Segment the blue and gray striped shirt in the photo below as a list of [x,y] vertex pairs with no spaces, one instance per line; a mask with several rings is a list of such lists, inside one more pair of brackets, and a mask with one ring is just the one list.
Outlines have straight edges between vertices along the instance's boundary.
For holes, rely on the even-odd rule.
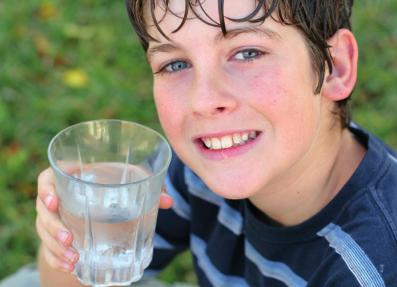
[[192,251],[195,268],[200,286],[233,287],[287,286],[344,287],[364,286],[369,287],[397,286],[397,156],[374,136],[366,133],[356,127],[350,129],[368,150],[363,160],[349,181],[328,205],[316,215],[299,225],[291,227],[281,227],[269,223],[264,215],[246,200],[228,200],[220,197],[207,188],[201,180],[177,158],[173,159],[166,182],[167,191],[174,199],[173,209],[160,211],[156,231],[154,257],[149,269],[153,271],[160,270],[178,253],[188,248]]

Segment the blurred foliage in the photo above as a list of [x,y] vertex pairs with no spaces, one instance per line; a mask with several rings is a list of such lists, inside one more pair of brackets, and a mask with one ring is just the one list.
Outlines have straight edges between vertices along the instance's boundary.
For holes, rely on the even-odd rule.
[[354,93],[352,102],[353,120],[374,133],[383,139],[394,148],[397,149],[397,16],[397,1],[387,0],[379,0],[373,1],[367,0],[355,1],[356,10],[353,13],[353,30],[356,34],[360,51],[359,64],[358,83]]
[[[48,166],[46,148],[52,136],[70,124],[97,118],[117,118],[141,122],[154,128],[160,129],[155,113],[155,109],[151,96],[151,75],[141,47],[134,37],[124,7],[124,1],[86,0],[72,1],[50,0],[29,0],[19,4],[9,0],[0,0],[0,124],[0,278],[15,271],[20,266],[34,260],[38,244],[34,227],[35,213],[36,177],[41,170]],[[379,136],[392,146],[397,148],[397,95],[397,0],[362,0],[355,3],[353,30],[357,36],[360,49],[359,80],[352,102],[354,120]],[[186,252],[161,274],[161,278],[169,282],[179,280],[193,282],[194,278],[190,254]]]

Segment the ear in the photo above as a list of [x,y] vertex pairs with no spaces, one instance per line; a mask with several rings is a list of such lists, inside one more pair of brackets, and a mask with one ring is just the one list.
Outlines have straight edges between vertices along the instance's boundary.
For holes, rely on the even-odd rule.
[[326,74],[322,92],[325,97],[332,101],[338,101],[347,98],[351,93],[356,83],[357,76],[358,49],[356,40],[352,32],[346,29],[340,29],[327,41],[330,47],[330,51],[333,61],[333,69],[332,74]]

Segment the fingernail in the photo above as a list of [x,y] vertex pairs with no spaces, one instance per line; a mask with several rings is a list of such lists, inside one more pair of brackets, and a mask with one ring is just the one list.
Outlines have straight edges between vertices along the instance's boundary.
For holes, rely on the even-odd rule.
[[55,198],[51,195],[47,195],[49,196],[46,196],[45,200],[44,200],[47,207],[50,208],[51,205],[54,199]]
[[68,232],[64,230],[60,230],[57,235],[58,239],[63,243],[65,243],[69,236],[69,232]]
[[162,193],[161,196],[168,198],[172,198],[169,194],[165,193]]
[[64,254],[64,255],[71,263],[75,263],[77,260],[77,254],[71,250],[66,250]]

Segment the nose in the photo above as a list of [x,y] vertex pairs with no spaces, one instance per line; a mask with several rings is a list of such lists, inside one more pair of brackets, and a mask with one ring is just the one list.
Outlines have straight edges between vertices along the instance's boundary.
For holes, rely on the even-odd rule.
[[225,75],[220,71],[215,71],[215,69],[210,69],[208,66],[200,71],[196,71],[194,80],[191,86],[191,105],[193,112],[196,116],[208,117],[231,113],[238,105],[238,100],[235,96],[235,91],[232,91],[231,87],[228,83],[227,75]]

